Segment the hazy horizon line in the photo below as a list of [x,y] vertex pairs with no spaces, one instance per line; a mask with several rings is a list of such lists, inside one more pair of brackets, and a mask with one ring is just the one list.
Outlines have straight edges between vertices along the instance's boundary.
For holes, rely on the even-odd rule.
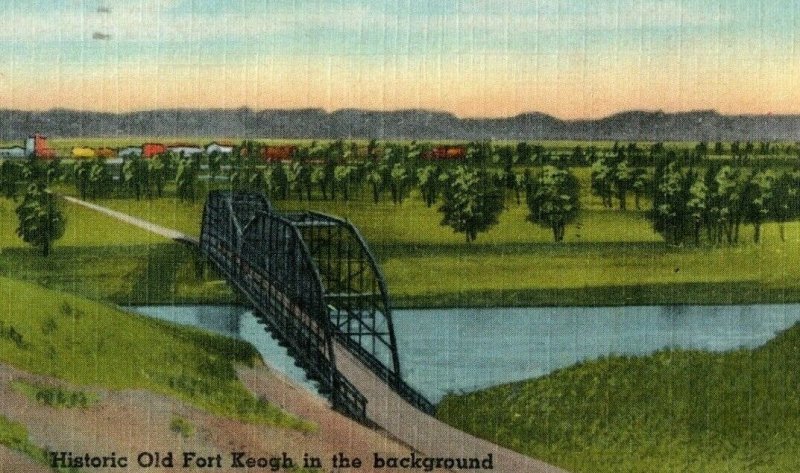
[[672,115],[711,114],[726,117],[800,117],[800,111],[793,113],[749,113],[745,112],[731,113],[722,112],[713,108],[703,108],[668,111],[664,109],[651,109],[641,108],[623,109],[606,115],[571,118],[566,118],[550,113],[538,111],[527,111],[511,115],[493,116],[474,116],[460,115],[451,111],[432,108],[420,108],[416,107],[389,109],[378,109],[354,107],[348,107],[329,109],[320,106],[259,108],[244,105],[235,107],[197,107],[183,106],[134,109],[123,111],[117,111],[58,107],[26,109],[18,108],[0,107],[0,112],[42,113],[63,112],[90,113],[116,115],[121,115],[162,111],[236,111],[245,110],[253,112],[278,111],[290,112],[319,111],[329,115],[341,112],[355,111],[359,112],[388,114],[397,113],[408,113],[412,112],[448,115],[460,120],[498,120],[518,118],[524,116],[535,115],[547,117],[566,122],[598,121],[628,114],[655,114]]

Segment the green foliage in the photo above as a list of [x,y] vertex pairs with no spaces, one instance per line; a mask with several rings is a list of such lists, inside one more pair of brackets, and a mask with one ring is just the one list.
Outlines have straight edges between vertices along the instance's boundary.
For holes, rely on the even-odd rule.
[[457,427],[526,454],[549,461],[575,472],[662,471],[701,472],[746,471],[789,473],[800,469],[800,371],[800,327],[800,323],[758,349],[715,353],[697,351],[665,350],[643,357],[613,356],[579,364],[537,379],[503,385],[464,395],[449,395],[439,404],[437,417]]
[[[150,173],[151,166],[145,160],[138,156],[134,156],[125,160],[121,169],[123,185],[135,196],[136,200],[140,200],[143,195],[151,196]],[[158,160],[151,160],[151,162],[158,162]],[[154,164],[153,168],[157,167]]]
[[544,166],[538,176],[533,179],[527,192],[527,204],[530,211],[529,221],[552,229],[555,242],[563,242],[566,225],[572,222],[577,218],[580,207],[579,194],[579,184],[576,178],[566,169],[560,169],[553,166]]
[[184,158],[179,161],[176,172],[175,181],[177,194],[180,200],[183,201],[194,202],[197,195],[197,168],[192,162],[190,158]]
[[591,165],[591,190],[602,199],[603,205],[610,208],[613,205],[611,199],[613,194],[612,185],[612,177],[613,169],[607,165],[605,159],[599,159]]
[[43,256],[48,256],[53,242],[64,235],[66,227],[66,219],[58,205],[57,198],[40,183],[34,182],[29,185],[20,205],[16,209],[19,224],[17,230],[17,234],[22,240],[40,250]]
[[193,437],[195,433],[195,428],[193,424],[187,420],[179,416],[173,416],[170,423],[170,429],[171,431],[180,435],[185,439]]
[[353,177],[355,167],[348,165],[339,165],[334,168],[334,178],[335,186],[341,191],[344,201],[349,201],[350,197],[351,180]]
[[0,194],[9,199],[16,197],[20,180],[22,179],[23,167],[19,163],[9,160],[0,160]]
[[73,169],[73,181],[81,199],[86,199],[89,191],[90,186],[89,177],[92,166],[90,162],[81,160],[74,162]]
[[49,386],[18,380],[11,383],[14,389],[24,394],[36,402],[49,407],[62,408],[87,408],[94,404],[98,401],[98,397],[93,393],[82,391],[76,391],[57,386]]
[[435,203],[439,190],[439,177],[441,173],[440,169],[432,165],[428,165],[417,169],[417,180],[422,198],[426,206],[430,207]]
[[102,159],[98,158],[92,162],[92,163],[88,170],[88,195],[93,199],[101,198],[110,195],[112,188],[112,178],[108,170],[106,162]]
[[365,181],[368,183],[372,190],[373,201],[376,205],[380,200],[382,190],[383,192],[384,182],[383,178],[384,172],[380,167],[374,165],[374,163],[370,163],[366,173]]
[[458,166],[449,175],[443,194],[443,202],[439,210],[444,215],[440,224],[450,226],[457,233],[464,233],[467,242],[475,241],[479,232],[484,232],[498,223],[498,218],[504,207],[502,193],[491,181],[486,171]]
[[390,176],[390,189],[393,203],[397,204],[402,203],[407,196],[408,192],[408,186],[410,183],[411,178],[406,167],[403,163],[397,162],[391,167]]

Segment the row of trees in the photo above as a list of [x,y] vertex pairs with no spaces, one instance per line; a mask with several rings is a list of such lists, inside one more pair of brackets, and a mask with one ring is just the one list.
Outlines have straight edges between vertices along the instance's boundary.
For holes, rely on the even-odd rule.
[[[167,182],[173,182],[179,199],[193,201],[199,193],[202,168],[206,168],[207,187],[264,191],[273,199],[350,199],[366,192],[376,204],[388,195],[395,204],[402,203],[415,187],[428,208],[441,201],[442,223],[464,233],[468,242],[495,224],[510,194],[521,205],[523,193],[530,211],[529,220],[552,229],[555,241],[563,241],[565,226],[577,218],[580,206],[578,179],[569,171],[570,160],[553,159],[551,163],[531,169],[514,167],[516,154],[536,153],[521,142],[516,148],[491,146],[488,142],[473,144],[470,160],[481,165],[427,162],[418,158],[422,148],[416,145],[368,146],[369,160],[351,161],[354,151],[339,141],[322,146],[314,144],[302,153],[310,158],[283,163],[262,164],[257,144],[249,142],[230,155],[214,153],[206,159],[165,154],[149,160],[138,158],[125,160],[117,173],[103,160],[77,162],[69,173],[56,162],[24,166],[8,161],[0,164],[0,190],[7,195],[13,194],[16,183],[30,180],[33,173],[47,185],[62,176],[73,180],[82,198],[100,198],[113,194],[140,198],[162,196]],[[763,222],[771,220],[782,222],[798,217],[798,174],[745,166],[743,160],[722,164],[716,160],[699,165],[694,155],[679,156],[666,152],[654,168],[640,165],[637,145],[617,146],[614,154],[596,158],[591,167],[591,190],[609,209],[616,204],[624,211],[632,193],[637,210],[647,201],[652,205],[646,214],[668,243],[676,245],[705,241],[715,244],[738,242],[741,224],[753,224],[756,242]],[[580,148],[575,150],[576,159],[582,156]]]
[[753,225],[753,238],[756,243],[760,241],[762,224],[767,221],[778,221],[781,241],[785,239],[784,222],[800,217],[800,172],[778,172],[768,169],[736,167],[728,165],[711,165],[704,172],[696,168],[680,166],[674,162],[662,164],[656,167],[653,182],[653,205],[648,214],[656,230],[661,233],[669,244],[680,245],[688,242],[698,244],[704,240],[713,244],[734,244],[739,242],[740,229],[743,224]]

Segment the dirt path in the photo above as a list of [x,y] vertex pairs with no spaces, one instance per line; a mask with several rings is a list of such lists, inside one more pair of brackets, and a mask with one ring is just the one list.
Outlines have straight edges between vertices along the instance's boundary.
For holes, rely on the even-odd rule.
[[[407,448],[384,433],[369,429],[329,409],[325,401],[308,391],[291,383],[283,376],[264,366],[242,369],[241,376],[248,385],[271,402],[316,424],[319,430],[309,433],[268,426],[249,424],[210,414],[173,398],[141,390],[110,391],[101,388],[75,387],[58,379],[27,373],[0,363],[0,414],[27,427],[32,444],[57,452],[70,452],[74,455],[107,455],[126,456],[130,465],[124,471],[200,471],[179,465],[184,451],[206,456],[222,455],[222,466],[213,471],[244,471],[231,467],[231,452],[240,451],[254,457],[278,457],[284,452],[299,463],[307,452],[322,459],[325,472],[330,471],[331,457],[339,452],[366,459],[376,452],[386,455],[399,455],[409,452]],[[13,387],[13,382],[20,380],[37,384],[90,392],[99,396],[99,402],[85,409],[52,408],[38,403]],[[51,471],[18,452],[0,446],[0,473]],[[173,452],[175,468],[140,467],[136,458],[143,452]],[[182,418],[194,428],[194,434],[185,438],[171,429],[171,421],[176,418]],[[114,468],[91,468],[91,471],[122,471]],[[357,471],[372,472],[373,468],[362,468]]]
[[170,229],[124,213],[120,212],[76,198],[68,196],[61,197],[68,202],[85,207],[98,212],[117,219],[121,221],[151,232],[172,240],[188,242],[195,244],[200,244],[196,237],[185,234],[176,230]]
[[28,457],[16,451],[10,449],[0,444],[0,473],[17,473],[21,472],[30,473],[50,473],[53,471],[41,464],[35,462]]

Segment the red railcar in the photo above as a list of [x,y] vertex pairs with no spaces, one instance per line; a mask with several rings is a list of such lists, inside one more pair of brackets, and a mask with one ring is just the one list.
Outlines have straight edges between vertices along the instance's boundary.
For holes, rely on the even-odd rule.
[[267,162],[283,162],[290,161],[297,155],[298,146],[286,145],[284,146],[267,146],[262,149],[262,159]]
[[165,145],[158,143],[146,143],[142,145],[142,154],[143,158],[148,159],[154,156],[165,153],[166,149]]
[[442,146],[438,147],[434,147],[422,155],[424,159],[434,161],[457,161],[466,159],[467,152],[466,147],[460,146]]

